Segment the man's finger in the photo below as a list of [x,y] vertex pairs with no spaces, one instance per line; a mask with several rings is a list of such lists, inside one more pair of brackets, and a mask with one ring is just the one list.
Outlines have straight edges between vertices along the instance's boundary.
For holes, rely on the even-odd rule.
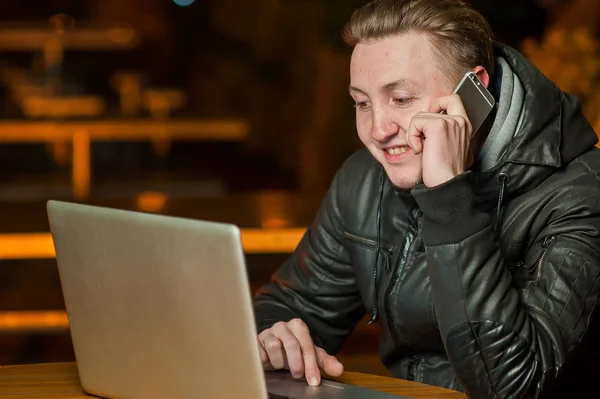
[[411,120],[408,130],[406,131],[405,138],[408,146],[412,149],[414,154],[420,154],[423,150],[424,143],[423,142],[427,137],[427,133],[426,128],[433,124],[437,124],[438,127],[441,124],[445,124],[451,117],[437,113],[430,113],[418,112]]
[[299,342],[301,349],[304,366],[304,375],[310,386],[316,386],[320,384],[321,373],[317,361],[315,349],[309,330],[305,323],[299,319],[289,321],[288,326]]
[[411,120],[409,127],[406,132],[405,137],[407,144],[411,149],[415,155],[420,154],[423,150],[423,139],[425,138],[423,130],[426,122],[428,118],[417,114]]
[[464,107],[463,103],[458,94],[453,94],[451,95],[439,97],[433,100],[430,107],[429,112],[434,114],[438,114],[443,112],[449,115],[458,115],[467,118],[466,111]]
[[319,365],[327,374],[335,377],[343,375],[344,368],[337,358],[328,354],[321,348],[316,347],[317,361]]
[[268,361],[273,368],[277,370],[285,368],[285,362],[283,350],[283,346],[281,342],[275,335],[271,334],[267,334],[262,337],[259,337],[260,342],[268,357]]
[[257,340],[259,351],[260,360],[265,371],[272,370],[274,369],[271,364],[267,353],[263,345],[263,344],[259,338],[257,338]]
[[304,374],[304,365],[301,347],[299,341],[290,330],[286,322],[279,325],[275,325],[272,329],[273,333],[283,345],[283,347],[289,369],[294,378],[301,378]]

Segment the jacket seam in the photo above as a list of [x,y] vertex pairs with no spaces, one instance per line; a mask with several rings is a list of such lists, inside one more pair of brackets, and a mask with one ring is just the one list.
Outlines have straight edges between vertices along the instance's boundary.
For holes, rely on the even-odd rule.
[[[324,282],[331,278],[331,273],[323,273],[317,278],[317,282],[318,283],[314,284],[314,289],[309,291],[314,294],[318,293],[320,289]],[[337,248],[333,257],[333,258],[338,259],[340,254],[342,253],[345,248],[343,244],[342,244],[336,239],[334,239],[337,245]],[[302,305],[302,309],[303,311],[307,305]],[[352,268],[352,264],[351,263],[347,265]]]
[[583,160],[582,157],[585,154],[582,154],[576,158],[571,162],[574,163],[579,163],[585,166],[589,172],[593,173],[596,178],[599,179],[600,179],[600,175],[597,170],[590,166],[589,163]]
[[[481,350],[481,344],[478,336],[475,332],[471,321],[466,308],[466,299],[464,295],[465,290],[463,284],[463,277],[462,273],[455,256],[455,266],[458,272],[460,280],[460,285],[463,298],[462,302],[465,315],[470,330],[477,344],[479,354],[478,354],[482,361],[485,369],[486,374],[486,378],[489,382],[491,388],[496,396],[498,396],[498,392],[495,385],[492,380],[490,376],[489,368],[485,358]],[[454,244],[453,247],[456,248],[459,244]]]
[[561,216],[569,212],[573,209],[590,200],[599,200],[600,198],[600,193],[597,194],[592,196],[587,197],[567,208],[558,216],[555,220]]
[[[576,203],[567,208],[553,219],[550,223],[551,224],[558,219],[564,215],[568,214],[570,211],[576,208],[582,204],[589,201],[590,200],[599,200],[600,198],[600,193],[597,194],[592,196],[587,197]],[[600,255],[600,251],[599,251],[594,247],[590,246],[590,250],[591,249],[598,255]],[[559,237],[562,235],[557,235],[555,236]]]

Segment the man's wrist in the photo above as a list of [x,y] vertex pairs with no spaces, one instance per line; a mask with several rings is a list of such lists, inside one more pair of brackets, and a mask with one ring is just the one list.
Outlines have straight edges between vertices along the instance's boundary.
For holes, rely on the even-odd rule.
[[425,245],[441,245],[459,242],[485,228],[489,223],[489,215],[476,209],[472,187],[473,173],[465,172],[442,184],[431,188],[421,185],[414,188],[412,193],[423,213],[423,237]]

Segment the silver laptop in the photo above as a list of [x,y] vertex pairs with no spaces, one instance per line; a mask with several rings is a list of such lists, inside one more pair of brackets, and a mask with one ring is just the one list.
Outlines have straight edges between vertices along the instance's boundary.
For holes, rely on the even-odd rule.
[[69,318],[73,345],[82,386],[86,392],[100,397],[120,399],[240,398],[251,399],[284,398],[372,398],[399,397],[348,385],[324,380],[319,387],[309,387],[305,380],[295,380],[286,372],[263,372],[259,356],[251,298],[239,229],[235,225],[186,219],[55,201],[48,201],[47,208],[66,308]]

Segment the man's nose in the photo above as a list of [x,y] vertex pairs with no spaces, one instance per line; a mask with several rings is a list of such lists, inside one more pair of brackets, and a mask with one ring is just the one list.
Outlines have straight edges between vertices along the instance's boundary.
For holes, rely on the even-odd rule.
[[373,123],[372,136],[374,140],[381,142],[385,142],[391,137],[397,134],[400,129],[398,123],[395,122],[390,113],[385,110],[376,110],[373,115]]

